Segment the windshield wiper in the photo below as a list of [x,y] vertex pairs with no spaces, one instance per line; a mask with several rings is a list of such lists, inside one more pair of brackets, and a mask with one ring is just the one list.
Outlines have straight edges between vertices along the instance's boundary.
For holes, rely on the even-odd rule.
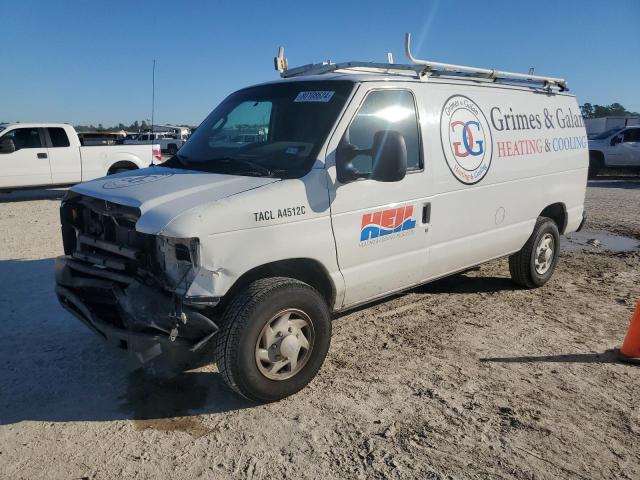
[[249,172],[257,173],[263,176],[273,176],[274,174],[270,169],[254,162],[248,160],[240,159],[233,157],[218,157],[205,162],[206,163],[210,164],[211,167],[215,167],[218,163],[226,166],[230,166],[243,165],[244,167],[249,169]]
[[233,157],[217,157],[202,161],[190,161],[188,156],[176,154],[169,160],[162,165],[175,168],[184,168],[202,171],[207,171],[212,172],[218,170],[228,171],[238,167],[244,173],[262,176],[275,177],[274,172],[268,168],[254,162],[248,160],[240,159]]
[[176,153],[171,159],[176,158],[181,165],[186,166],[188,162],[188,157],[180,155]]

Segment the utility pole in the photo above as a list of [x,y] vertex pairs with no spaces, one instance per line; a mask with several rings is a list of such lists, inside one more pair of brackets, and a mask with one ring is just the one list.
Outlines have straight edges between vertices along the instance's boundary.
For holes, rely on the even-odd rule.
[[[149,135],[149,139],[153,139],[154,127],[154,121],[155,99],[155,76],[156,60],[154,57],[153,61],[152,76],[152,95],[151,118],[151,131]],[[153,156],[153,140],[150,140],[150,144],[152,147],[151,151],[152,151],[151,165],[154,165]]]
[[155,73],[156,65],[156,61],[155,57],[153,61],[152,80],[152,98],[151,119],[151,133],[153,133],[154,120],[155,100]]

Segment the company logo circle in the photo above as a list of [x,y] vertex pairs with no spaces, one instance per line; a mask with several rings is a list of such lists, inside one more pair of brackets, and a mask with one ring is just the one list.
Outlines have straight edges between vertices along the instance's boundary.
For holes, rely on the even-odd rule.
[[456,179],[465,184],[471,185],[480,182],[488,172],[492,157],[492,139],[489,124],[484,114],[478,105],[468,97],[461,95],[453,95],[447,99],[442,109],[440,124],[441,141],[444,155],[450,170]]
[[168,172],[159,174],[139,175],[134,175],[116,179],[105,183],[102,187],[105,189],[114,189],[140,185],[157,181],[167,178],[174,174],[171,172]]

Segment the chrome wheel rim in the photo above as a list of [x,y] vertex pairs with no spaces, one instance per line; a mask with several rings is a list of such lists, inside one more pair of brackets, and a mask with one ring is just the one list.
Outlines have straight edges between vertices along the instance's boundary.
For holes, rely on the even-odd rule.
[[546,233],[541,238],[536,248],[534,261],[535,265],[535,269],[538,274],[543,275],[551,268],[554,259],[555,241],[552,234]]
[[258,369],[266,377],[272,380],[284,380],[292,377],[302,370],[309,358],[313,348],[314,336],[313,325],[309,316],[303,311],[296,309],[287,309],[277,313],[266,323],[257,339],[255,350],[255,358]]

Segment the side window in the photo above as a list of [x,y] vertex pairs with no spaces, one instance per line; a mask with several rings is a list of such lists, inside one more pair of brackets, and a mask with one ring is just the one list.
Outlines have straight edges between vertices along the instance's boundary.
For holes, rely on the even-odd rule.
[[262,142],[266,142],[268,138],[272,107],[271,101],[246,101],[241,103],[234,108],[223,118],[215,124],[213,126],[209,134],[208,143],[210,147],[218,147],[222,146],[239,147],[251,143]]
[[640,128],[635,128],[633,129],[625,130],[623,138],[623,142],[640,142]]
[[12,140],[16,150],[34,148],[42,148],[43,146],[40,137],[39,132],[37,128],[17,128],[1,136],[4,141]]
[[48,128],[49,138],[50,136],[51,142],[53,147],[69,147],[70,143],[67,134],[63,128]]
[[[407,149],[407,163],[408,171],[421,169],[419,136],[416,109],[413,95],[408,90],[374,90],[368,94],[364,102],[345,133],[342,141],[364,150],[372,148],[375,133],[379,131],[397,131],[403,135]],[[362,154],[355,157],[352,162],[353,166],[360,172],[367,173],[372,171],[372,156]]]

